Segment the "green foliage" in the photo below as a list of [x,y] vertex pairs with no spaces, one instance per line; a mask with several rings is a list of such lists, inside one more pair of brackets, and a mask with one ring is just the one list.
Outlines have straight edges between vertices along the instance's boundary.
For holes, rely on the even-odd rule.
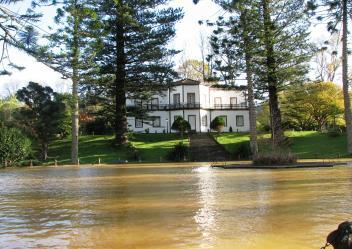
[[0,133],[0,157],[3,163],[9,166],[13,166],[18,162],[26,158],[31,152],[31,142],[19,129],[15,128],[9,128],[5,126],[1,126]]
[[92,120],[85,123],[83,129],[84,134],[91,135],[93,134],[98,135],[103,135],[112,134],[113,132],[113,130],[110,124],[106,118],[102,117],[97,117]]
[[59,133],[61,138],[67,137],[67,136],[71,134],[72,124],[73,104],[73,97],[71,94],[67,93],[57,93],[55,97],[56,101],[63,103],[65,107],[64,106],[64,111],[61,117],[61,121],[59,123]]
[[[96,42],[92,45],[92,51],[97,51],[97,55],[94,58],[96,63],[99,67],[99,77],[94,77],[90,81],[96,94],[100,96],[105,108],[105,114],[111,118],[115,133],[116,144],[122,144],[127,142],[127,123],[126,96],[127,91],[131,97],[137,99],[146,92],[157,92],[166,88],[174,79],[177,75],[173,68],[173,62],[168,59],[177,54],[178,51],[168,48],[168,44],[175,35],[175,25],[183,16],[181,9],[172,8],[166,5],[171,1],[167,0],[143,1],[134,1],[132,5],[129,1],[117,1],[109,0],[107,1],[97,1],[95,5],[95,10],[100,21],[98,31],[99,31]],[[99,94],[103,91],[103,95]]]
[[34,137],[41,146],[42,158],[46,161],[48,149],[48,144],[54,139],[56,135],[60,133],[60,125],[63,121],[65,117],[65,105],[57,96],[50,87],[44,87],[38,84],[39,83],[30,82],[28,86],[17,91],[17,99],[25,104],[25,106],[19,109],[18,114],[16,117],[23,129],[29,134]]
[[173,124],[172,123],[171,129],[176,131],[180,132],[180,133],[182,137],[185,132],[189,132],[191,129],[191,127],[188,121],[185,120],[181,117],[177,117]]
[[177,143],[174,147],[169,153],[167,158],[172,161],[186,161],[189,156],[189,147],[185,144],[182,142]]
[[293,128],[297,130],[319,130],[321,131],[330,126],[343,126],[344,122],[343,115],[344,107],[342,89],[337,85],[331,82],[315,82],[303,84],[302,86],[291,88],[282,94],[280,97],[282,104],[282,113],[284,122],[286,123],[288,128]]
[[238,159],[249,159],[251,156],[252,155],[251,150],[250,143],[247,141],[243,142],[242,142],[239,144],[235,153],[235,158]]
[[13,120],[14,113],[16,112],[17,108],[18,108],[22,105],[21,104],[17,99],[15,95],[12,95],[0,100],[0,122],[2,122],[6,124],[10,124]]
[[222,117],[218,116],[216,117],[212,120],[210,124],[210,128],[215,131],[220,132],[223,130],[225,124],[225,120]]
[[180,77],[184,79],[190,79],[195,80],[202,81],[210,76],[209,73],[210,69],[208,64],[204,62],[204,69],[203,66],[203,62],[198,60],[192,59],[187,59],[178,67],[177,71]]

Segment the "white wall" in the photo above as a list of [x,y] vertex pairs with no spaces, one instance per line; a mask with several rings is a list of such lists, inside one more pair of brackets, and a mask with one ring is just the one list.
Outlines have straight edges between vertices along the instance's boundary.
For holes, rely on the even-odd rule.
[[[211,110],[212,121],[215,117],[220,116],[227,116],[227,127],[224,127],[224,132],[229,132],[230,125],[232,128],[233,132],[248,132],[249,130],[249,114],[248,110],[213,110],[212,112]],[[244,117],[244,126],[237,126],[236,123],[236,116],[239,115],[243,115]]]
[[230,103],[230,98],[233,97],[237,97],[237,104],[241,104],[241,103],[245,102],[245,97],[242,91],[230,90],[226,90],[214,88],[210,88],[210,105],[213,106],[214,106],[214,100],[216,97],[220,97],[223,105],[229,105]]

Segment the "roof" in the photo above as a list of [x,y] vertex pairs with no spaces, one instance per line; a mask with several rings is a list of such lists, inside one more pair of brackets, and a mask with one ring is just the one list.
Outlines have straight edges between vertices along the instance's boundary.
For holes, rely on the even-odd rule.
[[176,86],[179,85],[198,85],[202,82],[196,80],[188,79],[184,79],[177,81],[172,84]]

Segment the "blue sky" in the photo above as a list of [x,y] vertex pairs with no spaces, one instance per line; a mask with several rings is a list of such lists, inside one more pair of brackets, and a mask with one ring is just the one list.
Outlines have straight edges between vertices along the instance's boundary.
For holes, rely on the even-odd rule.
[[[192,0],[175,0],[170,4],[175,7],[182,7],[184,11],[185,15],[182,21],[176,25],[177,34],[170,46],[179,50],[184,50],[174,59],[176,64],[180,62],[182,57],[200,59],[200,33],[203,33],[205,36],[210,34],[211,30],[203,25],[203,26],[198,25],[198,20],[207,20],[205,19],[215,20],[218,16],[223,14],[222,10],[210,0],[201,0],[198,5],[194,5]],[[61,76],[45,66],[37,62],[32,58],[13,49],[11,51],[11,60],[16,63],[24,66],[27,68],[20,72],[15,72],[10,76],[0,76],[0,97],[5,96],[16,91],[20,88],[26,85],[30,81],[34,81],[45,85],[49,85],[57,91],[70,91],[70,81],[61,79]],[[51,7],[43,10],[44,16],[41,23],[37,24],[42,28],[47,30],[47,26],[51,24],[56,9]],[[325,28],[319,27],[315,27],[313,34],[314,39],[326,39],[326,35]],[[26,0],[10,8],[14,11],[21,12],[26,10],[30,1]]]

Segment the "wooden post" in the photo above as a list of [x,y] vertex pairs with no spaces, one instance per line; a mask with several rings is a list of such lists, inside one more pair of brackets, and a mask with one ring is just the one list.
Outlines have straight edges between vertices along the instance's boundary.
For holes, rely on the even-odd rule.
[[33,167],[33,162],[31,158],[30,163],[30,167]]
[[98,165],[100,165],[101,164],[101,160],[99,156],[98,161]]
[[78,158],[77,163],[78,167],[80,164],[80,159]]
[[54,165],[57,166],[57,159],[54,160]]

